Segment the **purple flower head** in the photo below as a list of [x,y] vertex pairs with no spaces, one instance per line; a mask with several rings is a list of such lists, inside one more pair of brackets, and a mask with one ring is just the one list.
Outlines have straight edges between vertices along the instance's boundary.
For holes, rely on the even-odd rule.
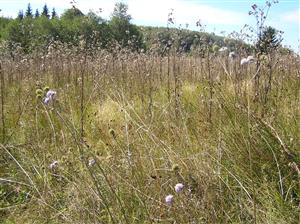
[[179,183],[174,186],[176,187],[174,187],[176,192],[179,193],[183,190],[184,186],[182,183]]
[[43,100],[43,103],[47,105],[51,102],[55,100],[56,94],[57,94],[56,91],[50,90],[48,92],[47,90],[46,96]]
[[46,93],[46,98],[50,98],[52,101],[54,99],[56,95],[56,91],[50,90]]
[[172,206],[173,201],[173,197],[175,196],[172,195],[167,195],[165,198],[165,200],[166,204],[170,206],[171,204]]
[[47,97],[43,99],[43,103],[47,105],[49,104],[50,100],[51,99]]

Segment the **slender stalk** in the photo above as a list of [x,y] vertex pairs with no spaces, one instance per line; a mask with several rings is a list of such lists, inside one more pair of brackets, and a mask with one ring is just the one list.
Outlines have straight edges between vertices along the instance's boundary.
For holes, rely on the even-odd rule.
[[167,92],[169,103],[171,100],[170,85],[171,85],[170,82],[170,54],[168,49],[167,62]]
[[2,130],[2,141],[4,144],[5,140],[6,131],[5,122],[5,113],[4,106],[5,98],[4,100],[5,87],[4,72],[2,70],[2,66],[0,62],[0,73],[1,83],[0,81],[1,85],[0,84],[1,88],[1,114]]
[[208,49],[207,58],[207,67],[208,71],[209,87],[209,121],[211,124],[212,120],[212,105],[213,89],[213,81],[211,71],[210,58],[210,54]]
[[[250,98],[249,94],[249,90],[248,88],[247,101],[247,117],[248,124],[247,122],[248,130],[248,142],[247,140],[248,145],[247,146],[248,150],[249,162],[249,166],[251,174],[251,182],[252,192],[253,210],[253,223],[255,224],[257,223],[257,219],[256,196],[256,190],[254,180],[254,176],[255,176],[253,168],[251,148],[251,141],[252,143],[251,136],[251,120],[250,122],[251,117]],[[247,86],[246,87],[247,89]]]
[[83,141],[84,133],[84,83],[85,85],[84,80],[84,75],[86,63],[86,54],[84,57],[84,65],[82,66],[81,73],[81,91],[80,104],[81,114],[81,118],[80,125],[81,123],[80,132],[81,141]]

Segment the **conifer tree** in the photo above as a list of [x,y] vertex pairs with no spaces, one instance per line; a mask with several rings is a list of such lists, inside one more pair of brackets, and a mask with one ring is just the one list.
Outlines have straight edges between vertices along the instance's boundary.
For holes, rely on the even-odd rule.
[[24,16],[23,10],[19,10],[17,18],[20,20],[21,20],[25,17]]
[[43,16],[47,17],[49,19],[50,18],[49,11],[49,10],[46,4],[45,4],[43,8],[43,10],[41,14]]
[[51,19],[57,18],[57,14],[55,8],[52,9]]
[[38,18],[40,15],[39,11],[37,10],[39,9],[36,9],[35,14],[35,18]]
[[29,3],[26,10],[25,15],[27,17],[32,18],[33,17],[32,10],[30,3]]

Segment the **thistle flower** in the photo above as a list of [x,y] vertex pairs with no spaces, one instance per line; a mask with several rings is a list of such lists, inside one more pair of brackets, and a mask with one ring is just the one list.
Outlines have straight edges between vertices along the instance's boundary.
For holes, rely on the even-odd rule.
[[173,198],[174,196],[170,194],[171,195],[167,195],[165,198],[165,200],[166,204],[170,206],[170,204],[171,206],[173,202]]
[[243,65],[248,64],[248,62],[247,58],[242,58],[240,64]]
[[56,160],[52,162],[49,166],[50,169],[53,170],[57,168],[58,166],[58,160],[57,162]]
[[251,63],[255,61],[253,60],[255,60],[253,56],[249,56],[247,57],[248,63]]
[[50,100],[50,98],[47,98],[47,97],[43,99],[43,103],[47,105],[49,104]]
[[178,193],[179,193],[183,190],[184,186],[182,183],[177,183],[174,188],[176,189],[174,190]]
[[241,61],[241,65],[249,64],[253,62],[255,61],[253,60],[255,60],[253,56],[249,56],[246,58],[242,58]]
[[55,100],[56,92],[57,91],[50,90],[46,93],[46,97],[43,99],[43,103],[47,105],[51,102]]
[[56,95],[56,91],[50,90],[46,93],[46,98],[50,98],[54,99]]

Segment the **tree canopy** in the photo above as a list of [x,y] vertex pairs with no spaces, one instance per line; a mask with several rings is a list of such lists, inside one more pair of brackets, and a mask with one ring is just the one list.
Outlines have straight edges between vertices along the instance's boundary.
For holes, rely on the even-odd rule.
[[125,47],[129,47],[129,46],[135,49],[141,48],[142,46],[142,35],[141,33],[136,26],[130,23],[131,17],[132,16],[128,14],[128,7],[126,4],[122,3],[116,3],[114,10],[111,16],[111,19],[109,23],[110,30],[112,31],[112,36],[113,38],[120,46]]
[[78,45],[84,41],[87,48],[91,46],[105,48],[108,43],[117,43],[124,47],[131,47],[132,50],[136,50],[142,46],[142,34],[138,28],[138,27],[130,23],[131,17],[127,12],[128,6],[122,3],[117,3],[113,14],[111,20],[107,21],[105,20],[95,13],[91,11],[85,15],[82,11],[73,5],[71,8],[66,10],[62,15],[58,16],[54,8],[49,12],[49,7],[45,4],[39,14],[39,9],[36,9],[34,16],[30,4],[28,4],[25,14],[20,9],[17,19],[1,18],[0,34],[0,40],[6,40],[11,47],[20,45],[25,52],[29,52],[36,48],[41,48],[48,45],[52,41],[54,40],[74,45],[74,46]]
[[268,26],[263,29],[261,34],[259,37],[256,45],[257,49],[260,53],[267,54],[274,50],[280,46],[282,40],[281,36],[281,32],[272,27]]

